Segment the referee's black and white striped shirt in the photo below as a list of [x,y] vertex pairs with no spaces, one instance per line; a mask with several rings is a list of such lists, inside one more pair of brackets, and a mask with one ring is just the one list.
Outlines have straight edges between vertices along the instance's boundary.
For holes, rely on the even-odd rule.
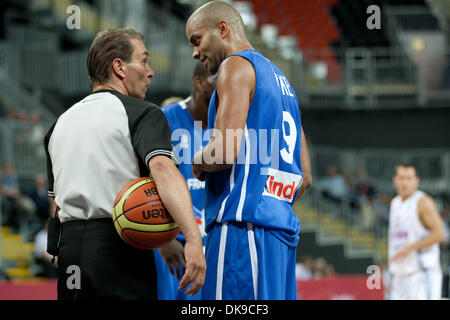
[[127,96],[111,90],[98,90],[74,105],[61,115],[45,136],[45,147],[47,155],[47,165],[49,188],[49,196],[53,197],[60,208],[59,216],[62,222],[73,220],[111,217],[113,203],[117,194],[125,184],[136,178],[149,175],[148,160],[154,156],[161,155],[173,158],[170,128],[168,122],[163,113],[157,106],[147,101]]

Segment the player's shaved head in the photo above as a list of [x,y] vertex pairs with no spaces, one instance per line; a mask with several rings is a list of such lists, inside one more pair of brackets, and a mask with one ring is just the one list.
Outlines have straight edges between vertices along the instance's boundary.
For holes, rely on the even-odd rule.
[[188,20],[188,23],[192,21],[196,21],[196,23],[212,28],[216,27],[220,21],[226,21],[229,26],[236,32],[240,33],[244,33],[244,24],[242,18],[240,14],[233,6],[226,2],[222,1],[212,1],[207,3],[199,8],[192,14]]
[[252,48],[246,37],[242,18],[237,10],[231,5],[223,1],[211,1],[200,7],[191,15],[186,24],[186,34],[193,51],[192,57],[204,64],[210,74],[216,74],[222,61],[226,59],[230,54]]

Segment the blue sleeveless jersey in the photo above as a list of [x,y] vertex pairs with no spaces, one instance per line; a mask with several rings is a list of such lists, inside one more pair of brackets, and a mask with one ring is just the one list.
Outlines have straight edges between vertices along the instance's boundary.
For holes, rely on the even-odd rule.
[[[194,209],[194,213],[201,230],[203,222],[202,213],[204,209],[205,197],[205,183],[193,177],[192,172],[192,159],[195,153],[208,144],[209,137],[205,134],[207,130],[202,130],[201,124],[195,124],[193,119],[187,108],[185,101],[180,101],[182,102],[166,106],[162,109],[170,125],[172,133],[172,141],[174,149],[174,154],[178,164],[178,169],[184,177],[190,192]],[[184,242],[184,236],[180,233],[177,239]]]
[[[284,231],[291,235],[298,235],[300,228],[300,222],[293,211],[292,207],[303,179],[301,163],[301,122],[297,98],[286,77],[273,63],[256,51],[252,50],[246,50],[234,55],[247,59],[253,65],[256,75],[256,88],[253,100],[249,110],[239,153],[234,165],[230,168],[220,172],[206,174],[206,188],[205,207],[206,231],[210,230],[216,222],[221,223],[229,221],[249,222],[255,225]],[[216,103],[217,92],[215,90],[210,102],[208,118],[208,128],[214,128],[217,108]]]
[[204,199],[205,183],[194,178],[192,174],[192,159],[195,153],[205,146],[207,145],[208,140],[203,141],[204,130],[198,125],[194,123],[194,120],[188,110],[184,101],[167,106],[162,109],[170,125],[172,133],[172,141],[174,148],[174,153],[178,163],[178,168],[186,180],[191,196],[194,207],[201,211],[204,209]]

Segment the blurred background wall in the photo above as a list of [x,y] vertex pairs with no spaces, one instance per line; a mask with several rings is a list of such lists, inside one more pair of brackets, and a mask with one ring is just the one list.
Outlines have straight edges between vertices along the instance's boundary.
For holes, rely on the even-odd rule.
[[[391,182],[394,166],[399,162],[411,162],[416,165],[422,180],[421,188],[434,197],[448,226],[450,183],[450,65],[449,36],[450,6],[447,0],[412,0],[407,2],[399,0],[250,0],[232,2],[241,13],[247,28],[248,37],[255,48],[275,63],[286,74],[299,99],[304,129],[309,142],[315,186],[294,206],[302,224],[301,239],[298,254],[300,268],[307,264],[312,277],[324,277],[339,274],[364,274],[369,264],[385,265],[387,256],[387,223],[389,202],[394,193]],[[133,27],[143,32],[150,55],[149,62],[156,74],[146,98],[158,104],[170,96],[189,96],[193,69],[192,51],[185,36],[185,22],[194,9],[206,1],[106,0],[0,0],[0,167],[4,183],[16,176],[18,192],[28,198],[39,176],[46,170],[42,139],[49,126],[69,107],[91,91],[86,68],[86,55],[95,34],[101,30],[117,27]],[[27,205],[22,211],[32,212],[12,227],[3,221],[1,266],[8,278],[35,276],[31,255],[34,236],[42,226],[42,221],[36,218],[36,205]],[[342,181],[338,202],[323,195],[329,179]],[[442,262],[444,267],[449,266],[448,239],[442,246]],[[67,10],[72,4],[79,8],[80,28],[70,28],[76,21],[75,11]],[[375,17],[366,10],[371,5],[378,5],[380,15]],[[368,25],[368,18],[378,19],[380,28],[370,29]]]

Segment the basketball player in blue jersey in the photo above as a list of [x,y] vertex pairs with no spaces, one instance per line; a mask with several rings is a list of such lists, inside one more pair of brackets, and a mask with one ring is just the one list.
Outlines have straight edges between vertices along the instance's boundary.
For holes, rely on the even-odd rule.
[[[207,124],[208,108],[210,99],[215,87],[215,75],[210,75],[204,66],[199,61],[195,67],[193,78],[193,85],[191,96],[177,103],[166,106],[162,109],[171,127],[174,152],[178,164],[178,168],[186,181],[190,192],[194,211],[202,236],[205,236],[203,214],[205,194],[205,183],[193,177],[191,161],[195,153],[205,146],[209,139],[205,136]],[[182,271],[184,267],[183,252],[184,237],[181,232],[168,246],[172,250],[166,250],[164,258],[168,264],[165,263],[158,250],[154,250],[157,269],[158,293],[158,300],[200,300],[201,293],[194,296],[185,296],[186,289],[182,291],[177,290]]]
[[208,128],[213,129],[212,137],[204,149],[195,154],[193,161],[193,175],[200,179],[205,179],[206,256],[208,267],[201,299],[296,299],[295,261],[300,224],[292,208],[293,203],[312,183],[309,160],[302,128],[297,98],[287,79],[279,69],[267,59],[252,48],[246,37],[241,15],[227,2],[213,1],[202,6],[191,15],[187,22],[186,33],[193,50],[193,58],[202,62],[211,74],[217,74],[217,85],[210,102],[208,118]]

